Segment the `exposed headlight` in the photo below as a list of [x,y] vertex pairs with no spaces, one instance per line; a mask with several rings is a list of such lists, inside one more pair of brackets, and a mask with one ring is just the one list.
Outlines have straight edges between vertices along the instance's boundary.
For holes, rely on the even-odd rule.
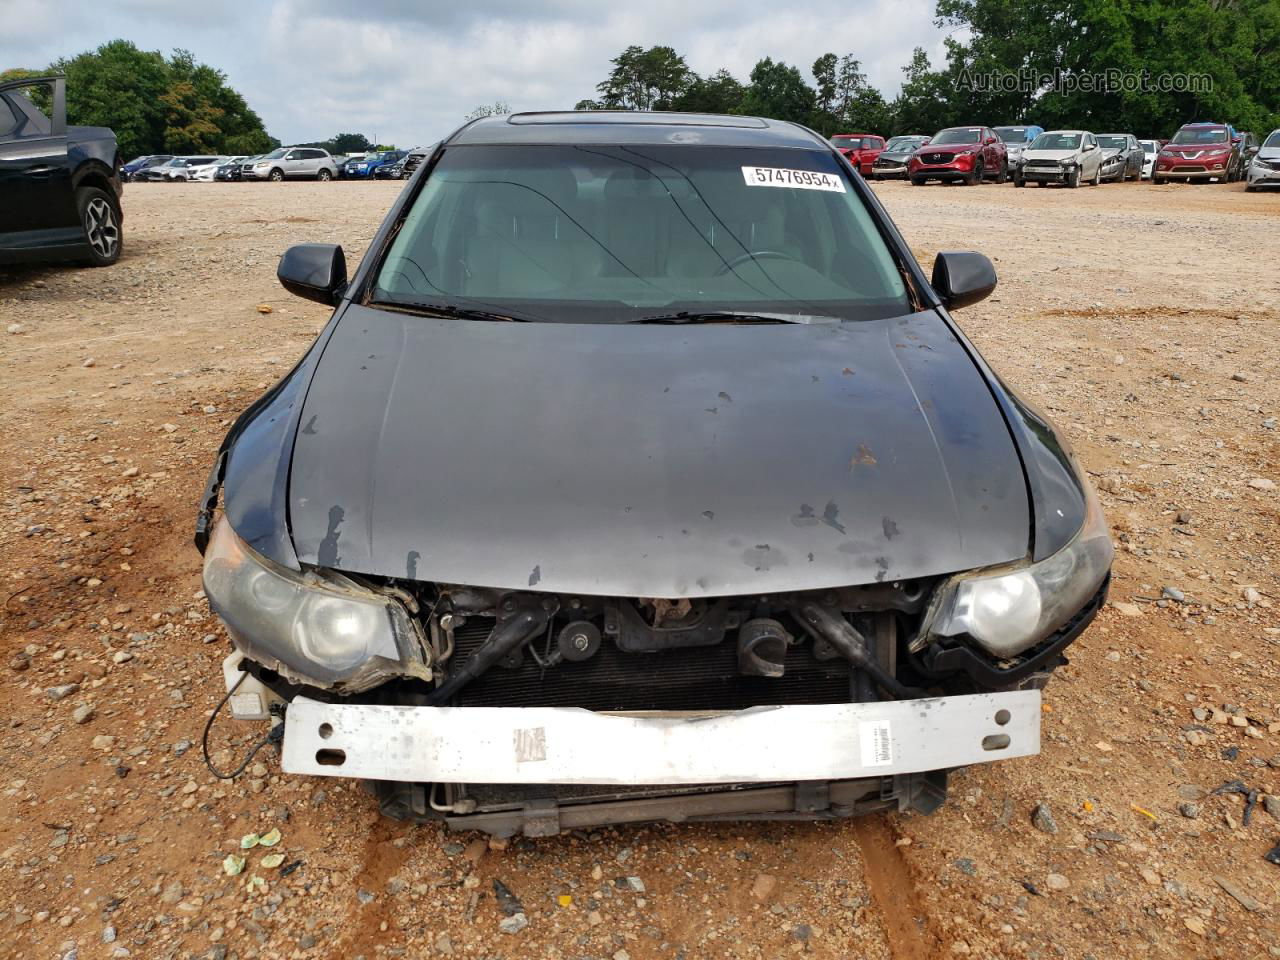
[[393,598],[380,594],[337,574],[311,571],[300,573],[283,568],[256,553],[236,535],[225,518],[221,518],[209,542],[204,559],[203,584],[212,609],[223,620],[238,649],[252,659],[274,669],[289,678],[325,688],[340,685],[345,691],[359,692],[394,676],[412,675],[431,678],[420,636],[403,605]]
[[955,576],[941,586],[931,606],[922,638],[967,636],[995,657],[1010,658],[1039,643],[1071,619],[1098,592],[1108,573],[1115,553],[1096,494],[1085,481],[1086,516],[1079,533],[1065,548],[1040,562]]

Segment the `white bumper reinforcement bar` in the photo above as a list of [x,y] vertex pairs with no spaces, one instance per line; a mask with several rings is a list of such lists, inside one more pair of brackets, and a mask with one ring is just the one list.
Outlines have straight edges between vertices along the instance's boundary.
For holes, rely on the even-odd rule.
[[928,771],[1039,753],[1041,693],[1035,690],[875,703],[758,707],[736,712],[697,714],[606,714],[575,708],[420,707],[321,703],[301,696],[288,707],[281,767],[288,773],[413,782],[666,785],[844,779]]

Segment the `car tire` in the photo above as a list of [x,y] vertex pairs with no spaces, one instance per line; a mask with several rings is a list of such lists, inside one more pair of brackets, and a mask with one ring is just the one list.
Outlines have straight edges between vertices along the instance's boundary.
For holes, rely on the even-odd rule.
[[272,182],[282,182],[284,179],[284,173],[278,168],[273,168],[270,172],[268,178]]
[[1069,172],[1065,181],[1066,186],[1073,189],[1078,188],[1080,184],[1080,171],[1079,167],[1075,167]]
[[1000,184],[1006,183],[1009,177],[1007,158],[1002,163],[999,171],[995,179],[995,183]]
[[926,183],[926,179],[924,178],[912,176],[908,179],[910,179],[910,183],[914,186],[924,186]]
[[123,244],[123,235],[121,211],[113,198],[100,188],[86,186],[78,189],[75,195],[80,221],[88,248],[86,263],[91,266],[100,267],[112,265],[119,259]]
[[1025,178],[1021,173],[1015,172],[1013,179],[1014,187],[1020,188],[1025,187],[1027,182]]
[[1101,184],[1102,180],[1102,167],[1100,163],[1091,182],[1093,186],[1097,186]]
[[960,182],[966,185],[977,185],[982,183],[985,175],[984,166],[981,160],[975,163],[974,169],[968,177],[962,179]]
[[317,175],[317,180],[321,182],[329,182],[332,178],[332,173],[327,169],[322,168]]

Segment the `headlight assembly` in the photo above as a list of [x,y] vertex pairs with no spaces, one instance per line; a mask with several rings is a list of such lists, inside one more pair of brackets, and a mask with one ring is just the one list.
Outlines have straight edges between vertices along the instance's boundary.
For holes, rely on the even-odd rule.
[[212,609],[224,622],[235,643],[245,655],[295,681],[326,688],[340,685],[345,692],[360,692],[395,676],[432,677],[420,636],[402,603],[335,573],[295,572],[272,563],[243,543],[224,518],[219,521],[206,550],[203,577],[204,587]]
[[1114,551],[1096,494],[1085,480],[1086,516],[1080,531],[1068,545],[1043,561],[957,575],[940,586],[932,602],[918,641],[912,646],[917,650],[938,637],[967,637],[997,658],[1014,657],[1048,637],[1081,610],[1101,587],[1110,569]]

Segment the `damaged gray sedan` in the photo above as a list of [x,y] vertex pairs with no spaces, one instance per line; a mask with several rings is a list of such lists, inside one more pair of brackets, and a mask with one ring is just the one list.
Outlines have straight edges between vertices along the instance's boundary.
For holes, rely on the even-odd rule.
[[278,276],[289,291],[336,307],[331,320],[292,372],[238,418],[219,451],[196,523],[206,591],[234,646],[223,667],[233,716],[270,725],[286,772],[365,780],[386,814],[509,836],[629,821],[840,817],[883,809],[935,810],[954,767],[1038,753],[1041,686],[1105,600],[1113,551],[1097,501],[1074,457],[1051,423],[998,380],[947,312],[988,296],[997,279],[980,253],[940,252],[928,279],[872,193],[832,146],[799,125],[742,117],[594,112],[486,118],[464,126],[423,160],[350,280],[341,248],[311,243],[285,252]]

